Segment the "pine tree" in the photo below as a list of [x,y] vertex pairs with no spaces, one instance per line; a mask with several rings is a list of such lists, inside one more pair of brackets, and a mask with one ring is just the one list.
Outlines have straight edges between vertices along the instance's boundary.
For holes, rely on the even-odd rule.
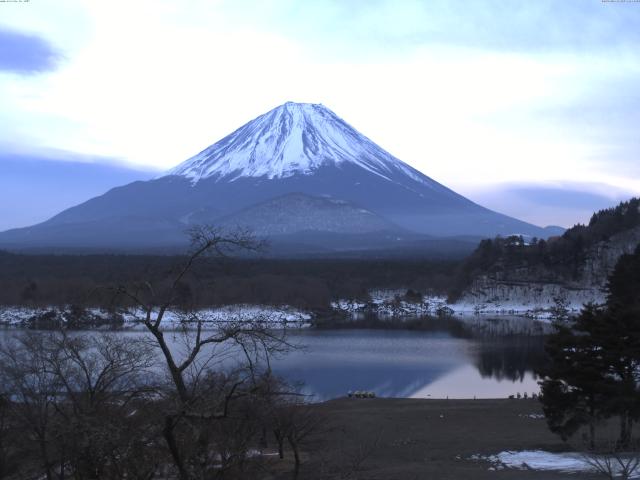
[[547,339],[546,350],[550,361],[548,366],[540,372],[543,409],[550,429],[566,440],[584,426],[589,426],[591,447],[595,445],[595,425],[599,419],[617,416],[620,422],[619,448],[627,448],[631,444],[633,423],[640,419],[640,245],[632,255],[623,255],[618,262],[609,280],[606,306],[586,305],[577,318],[556,322],[556,332]]
[[614,384],[614,390],[609,398],[609,410],[620,417],[620,436],[619,443],[622,448],[629,447],[631,440],[633,422],[640,419],[640,244],[634,254],[621,256],[608,282],[607,311],[607,321],[595,334],[599,338],[603,353],[607,358],[607,376]]
[[555,323],[556,332],[548,338],[545,348],[550,361],[546,367],[538,372],[543,379],[540,383],[541,387],[543,410],[550,430],[565,440],[572,436],[583,426],[589,426],[589,442],[592,449],[595,444],[595,427],[597,422],[608,414],[605,405],[605,394],[611,388],[605,375],[603,359],[597,352],[598,348],[593,342],[588,332],[596,324],[600,323],[604,314],[603,309],[593,304],[587,304],[579,316],[570,320],[560,320]]

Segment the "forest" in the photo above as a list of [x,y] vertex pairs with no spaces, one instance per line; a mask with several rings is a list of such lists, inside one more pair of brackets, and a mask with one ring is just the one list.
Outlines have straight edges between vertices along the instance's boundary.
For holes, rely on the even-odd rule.
[[[327,309],[332,298],[367,299],[368,290],[374,288],[412,288],[419,291],[446,292],[453,280],[452,273],[459,262],[451,260],[416,260],[386,259],[382,260],[275,259],[207,258],[197,265],[183,283],[193,300],[201,306],[214,306],[240,303],[286,305],[313,310]],[[0,252],[0,305],[46,306],[59,305],[108,306],[113,304],[113,297],[107,286],[161,281],[184,260],[183,256],[105,255],[24,255]]]
[[[448,296],[453,302],[476,276],[527,269],[540,281],[575,280],[589,247],[617,234],[640,226],[640,198],[634,198],[615,207],[594,213],[588,225],[579,224],[569,229],[561,237],[552,237],[547,240],[517,236],[500,237],[482,240],[472,254],[463,259],[347,258],[288,259],[282,258],[220,256],[203,259],[183,281],[182,288],[193,304],[202,307],[238,304],[290,305],[302,309],[320,311],[328,309],[332,300],[342,298],[366,300],[371,289],[411,289],[418,292]],[[67,305],[110,307],[117,306],[109,287],[122,284],[131,285],[142,282],[159,283],[185,260],[185,255],[51,254],[22,254],[0,251],[0,305],[25,306],[44,306]]]

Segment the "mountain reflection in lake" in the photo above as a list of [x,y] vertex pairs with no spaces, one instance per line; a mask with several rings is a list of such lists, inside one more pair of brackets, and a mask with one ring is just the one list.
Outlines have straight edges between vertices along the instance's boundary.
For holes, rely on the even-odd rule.
[[[494,319],[475,316],[467,318],[415,318],[404,321],[384,321],[367,319],[366,328],[351,328],[366,326],[359,323],[342,324],[340,329],[322,330],[316,329],[292,330],[288,340],[300,347],[285,355],[274,358],[271,364],[274,372],[290,381],[303,384],[303,391],[319,401],[346,395],[349,390],[365,390],[375,392],[377,396],[428,398],[504,398],[512,394],[537,392],[538,388],[533,372],[544,362],[543,335],[551,331],[551,325],[526,318],[504,317]],[[180,335],[168,331],[166,337],[176,353],[184,349]],[[227,349],[228,353],[217,366],[232,365],[240,352]],[[143,337],[149,335],[142,331],[123,331],[109,334]],[[20,332],[3,329],[0,335],[5,341]]]
[[379,396],[429,398],[504,398],[511,394],[538,392],[538,387],[533,371],[544,362],[543,334],[550,331],[550,325],[524,318],[508,317],[496,319],[474,317],[465,319],[434,320],[431,328],[416,330],[388,329],[373,329],[309,330],[292,334],[293,342],[306,347],[274,361],[274,371],[292,381],[305,382],[304,390],[320,400],[343,396],[350,390],[366,390],[375,392]]

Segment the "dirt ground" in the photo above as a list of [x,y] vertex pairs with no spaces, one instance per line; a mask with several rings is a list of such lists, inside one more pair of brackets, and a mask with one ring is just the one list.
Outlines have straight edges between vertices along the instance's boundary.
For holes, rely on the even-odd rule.
[[[559,438],[548,431],[544,419],[528,416],[542,413],[538,400],[437,400],[405,399],[357,399],[343,398],[316,405],[325,418],[322,431],[303,447],[303,464],[298,479],[378,479],[382,480],[467,479],[580,479],[600,478],[591,475],[515,470],[489,471],[490,463],[468,459],[475,454],[491,455],[506,450],[533,450],[561,451],[569,449]],[[284,473],[276,479],[292,478],[291,474]]]

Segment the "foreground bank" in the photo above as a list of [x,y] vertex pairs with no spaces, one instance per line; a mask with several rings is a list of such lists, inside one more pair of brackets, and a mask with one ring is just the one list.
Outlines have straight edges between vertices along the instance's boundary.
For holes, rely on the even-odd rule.
[[505,479],[575,479],[578,471],[580,479],[603,478],[579,468],[568,471],[534,469],[537,465],[532,462],[532,467],[499,462],[501,452],[536,452],[542,459],[550,453],[561,453],[551,459],[576,457],[576,446],[563,443],[547,429],[540,405],[537,400],[441,400],[395,399],[358,399],[342,398],[315,406],[327,419],[326,426],[306,447],[306,457],[301,478],[329,478],[320,476],[317,472],[333,472],[337,475],[352,475],[344,478],[393,479]]

